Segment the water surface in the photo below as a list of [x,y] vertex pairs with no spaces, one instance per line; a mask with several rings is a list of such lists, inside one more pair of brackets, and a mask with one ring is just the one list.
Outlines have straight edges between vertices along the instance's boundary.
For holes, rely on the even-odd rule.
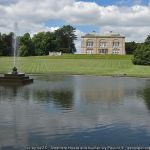
[[0,86],[0,148],[5,150],[12,149],[18,150],[27,148],[30,146],[46,146],[50,149],[54,146],[123,146],[150,146],[150,79],[126,78],[98,77],[86,76],[63,76],[57,75],[55,76],[34,76],[34,83],[26,86]]

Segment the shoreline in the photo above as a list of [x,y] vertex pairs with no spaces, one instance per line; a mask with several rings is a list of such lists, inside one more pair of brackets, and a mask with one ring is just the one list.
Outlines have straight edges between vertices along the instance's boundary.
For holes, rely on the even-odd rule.
[[[120,78],[133,78],[146,79],[150,79],[150,76],[138,76],[132,75],[134,76],[130,75],[125,74],[127,75],[119,74],[105,75],[91,74],[75,74],[61,73],[25,73],[26,75],[33,76],[49,76],[53,75],[64,76],[83,76],[92,77],[90,76],[97,77],[105,77]],[[0,77],[4,75],[6,73],[0,73]]]

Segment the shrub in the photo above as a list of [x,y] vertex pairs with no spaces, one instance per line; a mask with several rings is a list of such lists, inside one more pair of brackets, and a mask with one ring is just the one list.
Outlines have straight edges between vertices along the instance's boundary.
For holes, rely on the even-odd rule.
[[134,57],[132,61],[134,63],[132,64],[139,65],[150,65],[150,45],[140,44],[142,45],[138,46],[134,53]]

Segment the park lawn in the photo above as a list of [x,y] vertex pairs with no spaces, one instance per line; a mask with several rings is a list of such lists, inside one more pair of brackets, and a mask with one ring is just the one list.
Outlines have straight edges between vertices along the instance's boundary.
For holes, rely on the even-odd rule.
[[[131,60],[133,56],[129,55],[122,56],[120,55],[80,55],[82,54],[75,55],[67,54],[69,55],[55,56],[43,56],[23,57],[18,57],[16,62],[16,66],[18,67],[21,72],[25,72],[29,74],[65,74],[86,75],[104,75],[108,76],[113,75],[118,75],[127,74],[127,76],[148,77],[150,77],[150,66],[145,66],[133,65]],[[11,57],[0,57],[0,74],[10,72],[13,65],[13,58]]]

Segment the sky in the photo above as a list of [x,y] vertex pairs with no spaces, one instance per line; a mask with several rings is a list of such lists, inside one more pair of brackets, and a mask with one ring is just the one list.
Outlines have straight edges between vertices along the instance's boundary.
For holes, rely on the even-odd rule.
[[75,27],[78,38],[75,42],[77,50],[80,54],[81,40],[81,35],[95,31],[100,34],[102,34],[109,31],[113,31],[114,33],[118,33],[122,34],[126,36],[126,41],[130,41],[143,42],[147,36],[150,32],[150,0],[0,0],[0,33],[8,33],[14,30],[14,25],[16,21],[18,25],[17,34],[23,34],[28,32],[32,35],[38,32],[43,31],[53,31],[63,26],[69,24]]

